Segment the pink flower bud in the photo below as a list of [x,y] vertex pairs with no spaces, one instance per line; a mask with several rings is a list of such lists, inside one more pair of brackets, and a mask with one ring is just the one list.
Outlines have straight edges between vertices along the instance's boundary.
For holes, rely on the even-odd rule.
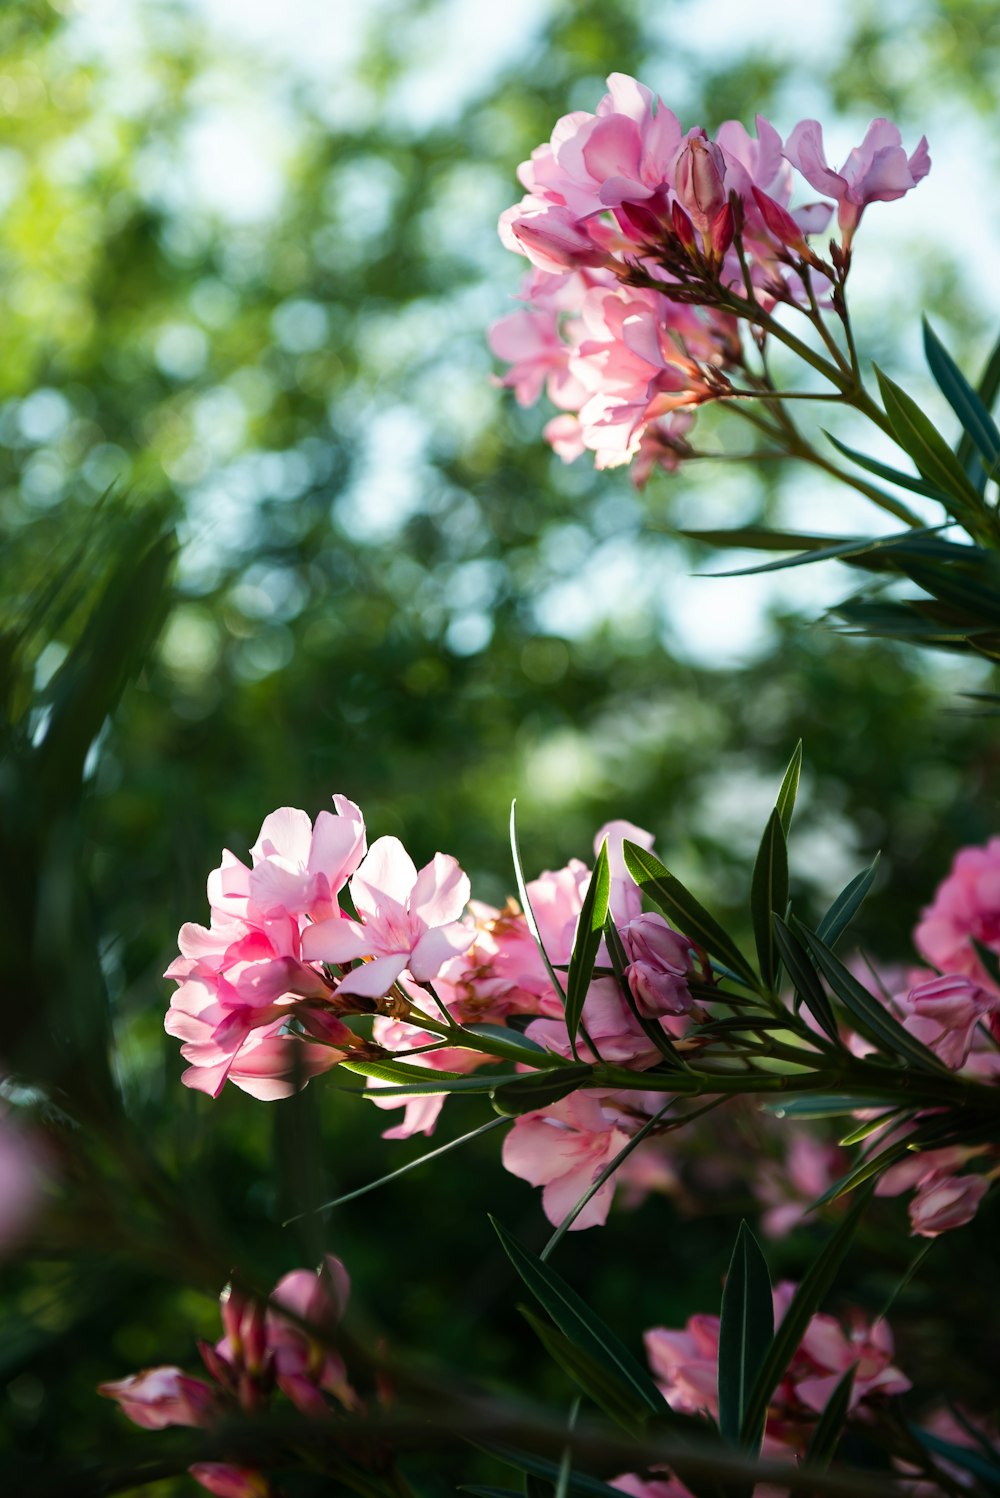
[[625,976],[639,1013],[648,1019],[690,1012],[692,1001],[686,980],[691,970],[690,942],[672,929],[660,915],[642,913],[621,929],[620,935],[630,962]]
[[686,249],[691,250],[696,247],[696,243],[692,220],[676,200],[672,205],[671,212],[671,217],[674,230],[683,245]]
[[675,176],[675,191],[695,226],[704,235],[708,235],[714,220],[726,204],[727,198],[724,182],[725,160],[720,147],[695,134],[678,157]]
[[217,1498],[270,1498],[273,1490],[265,1475],[252,1470],[223,1463],[203,1462],[194,1464],[188,1469],[190,1474],[200,1485]]
[[733,241],[735,229],[735,219],[731,203],[727,202],[712,221],[709,239],[713,253],[721,259],[729,248]]
[[146,1370],[118,1381],[98,1385],[98,1393],[117,1401],[126,1415],[136,1424],[149,1429],[158,1429],[173,1425],[202,1426],[209,1424],[217,1408],[217,1395],[204,1381],[185,1375],[178,1367],[166,1366]]
[[910,1204],[909,1211],[913,1234],[933,1238],[941,1233],[966,1224],[973,1219],[989,1185],[988,1177],[980,1175],[948,1176],[934,1173],[923,1181]]
[[801,253],[805,252],[807,247],[803,232],[790,213],[771,197],[753,185],[752,194],[769,233],[782,244]]

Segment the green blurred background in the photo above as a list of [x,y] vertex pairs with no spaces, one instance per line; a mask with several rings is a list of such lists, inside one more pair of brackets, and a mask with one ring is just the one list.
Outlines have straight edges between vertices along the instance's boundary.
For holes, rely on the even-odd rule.
[[[981,0],[825,5],[804,33],[796,5],[615,0],[481,7],[475,0],[239,5],[223,0],[11,3],[0,11],[0,521],[7,755],[1,778],[6,900],[0,1056],[64,1162],[62,1195],[23,1255],[3,1265],[6,1330],[0,1348],[0,1459],[27,1485],[31,1462],[111,1460],[126,1426],[93,1386],[154,1362],[194,1364],[194,1336],[215,1330],[214,1292],[233,1264],[265,1284],[326,1246],[343,1255],[356,1281],[358,1328],[486,1378],[515,1379],[561,1401],[566,1390],[511,1314],[512,1284],[484,1219],[488,1207],[536,1247],[545,1229],[536,1192],[500,1171],[496,1136],[323,1219],[283,1231],[288,1211],[361,1185],[421,1150],[379,1141],[387,1120],[323,1078],[290,1104],[262,1105],[232,1090],[216,1103],[181,1088],[178,1049],[161,1031],[176,927],[205,917],[204,879],[225,845],[243,856],[268,810],[285,803],[316,813],[339,790],[361,803],[372,835],[398,833],[421,864],[438,848],[458,855],[480,897],[500,902],[512,886],[505,823],[515,793],[528,872],[590,854],[595,827],[619,815],[655,830],[660,853],[718,912],[740,923],[746,872],[783,766],[801,734],[807,763],[792,860],[802,897],[823,902],[881,846],[884,871],[861,928],[873,954],[906,959],[911,924],[958,846],[995,833],[996,730],[959,695],[984,681],[971,669],[837,636],[820,617],[853,583],[836,565],[766,583],[691,578],[707,564],[670,530],[767,519],[838,532],[876,520],[807,473],[751,465],[693,467],[636,493],[626,473],[563,466],[540,442],[544,413],[519,411],[493,384],[484,328],[510,308],[520,268],[495,242],[495,215],[519,194],[513,170],[568,108],[594,108],[608,71],[636,73],[690,124],[767,113],[785,134],[802,115],[827,121],[841,156],[878,112],[931,139],[934,174],[906,203],[872,209],[857,247],[861,345],[920,395],[917,313],[924,309],[973,371],[995,338],[996,132],[1000,16]],[[564,1244],[562,1266],[626,1336],[715,1307],[742,1194],[730,1192],[693,1218],[660,1197]],[[956,1392],[982,1393],[978,1344],[955,1346],[990,1217],[933,1253],[904,1303],[904,1342],[915,1383],[929,1350]],[[887,1204],[868,1232],[862,1299],[876,1305],[908,1259],[901,1206]],[[816,1241],[807,1231],[773,1252],[783,1271],[798,1273]],[[155,535],[176,526],[180,552],[168,596]],[[442,1138],[480,1122],[481,1110],[451,1101]],[[429,1491],[451,1492],[459,1462],[425,1474]],[[53,720],[69,748],[42,760]],[[706,420],[719,445],[745,439]]]

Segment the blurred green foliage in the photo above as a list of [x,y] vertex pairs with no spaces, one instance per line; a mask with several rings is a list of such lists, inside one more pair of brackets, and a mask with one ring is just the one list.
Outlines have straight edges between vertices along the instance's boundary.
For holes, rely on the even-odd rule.
[[[0,1367],[0,1459],[25,1494],[54,1453],[99,1464],[121,1449],[123,1422],[93,1386],[153,1362],[193,1366],[194,1336],[215,1334],[213,1297],[233,1265],[261,1287],[326,1244],[345,1257],[356,1283],[355,1330],[484,1378],[516,1379],[558,1404],[567,1388],[510,1314],[512,1279],[485,1223],[487,1207],[536,1244],[544,1228],[536,1193],[501,1172],[495,1135],[343,1210],[284,1231],[290,1212],[365,1183],[420,1149],[379,1142],[384,1122],[328,1077],[288,1104],[265,1106],[232,1091],[215,1103],[181,1088],[176,1045],[162,1034],[166,966],[180,921],[205,917],[204,878],[225,845],[242,855],[274,805],[320,809],[337,790],[361,802],[372,832],[403,835],[419,864],[440,847],[458,855],[480,897],[501,901],[511,886],[505,822],[515,792],[528,872],[590,853],[594,829],[613,815],[650,827],[672,868],[736,921],[757,839],[790,747],[803,735],[807,762],[792,868],[818,905],[882,846],[884,870],[863,931],[873,953],[904,960],[912,921],[957,847],[995,832],[996,727],[964,710],[954,688],[978,684],[894,648],[845,641],[801,612],[775,616],[767,648],[741,667],[693,664],[671,621],[670,587],[689,564],[665,529],[703,512],[741,524],[796,500],[796,476],[743,469],[742,487],[703,471],[633,493],[626,474],[562,467],[539,442],[540,423],[493,389],[483,331],[516,286],[516,272],[494,243],[493,220],[515,194],[514,168],[568,107],[592,107],[610,69],[683,80],[685,121],[743,117],[793,98],[800,113],[886,111],[913,130],[923,104],[922,57],[970,122],[993,103],[1000,50],[995,8],[973,2],[854,7],[825,79],[748,37],[716,58],[691,39],[705,8],[604,0],[550,6],[510,66],[427,125],[408,120],[404,100],[444,8],[411,0],[375,5],[358,61],[326,91],[204,24],[197,5],[130,5],[120,51],[86,31],[87,7],[16,0],[0,16],[0,520],[6,723],[1,790],[5,876],[0,1054],[53,1140],[64,1183],[38,1243],[4,1267],[7,1303]],[[625,1337],[715,1306],[741,1200],[717,1204],[693,1221],[656,1197],[607,1232],[568,1238],[559,1263]],[[975,1247],[996,1211],[934,1253],[903,1299],[901,1363],[974,1400],[981,1393],[997,1328],[981,1315],[975,1344],[955,1345],[976,1299]],[[285,143],[274,200],[265,211],[226,209],[227,155],[205,122],[234,98],[269,119]],[[904,289],[907,307],[950,320],[957,348],[982,354],[982,293],[931,230]],[[865,1236],[867,1276],[854,1293],[876,1307],[903,1268],[900,1206],[888,1203]],[[812,1251],[809,1230],[774,1252],[780,1271],[795,1274]],[[481,1121],[475,1105],[452,1101],[445,1134]],[[426,1489],[443,1492],[468,1469],[449,1457]],[[181,547],[166,596],[171,524]],[[718,582],[706,607],[727,611],[727,582]]]

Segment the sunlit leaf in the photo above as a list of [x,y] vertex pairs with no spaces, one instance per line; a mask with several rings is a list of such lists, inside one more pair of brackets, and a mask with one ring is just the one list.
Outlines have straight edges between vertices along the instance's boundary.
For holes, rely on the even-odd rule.
[[671,874],[652,853],[625,839],[624,856],[627,868],[639,887],[682,932],[698,945],[727,964],[743,981],[756,990],[760,987],[757,975],[727,933],[675,876]]
[[610,891],[610,877],[606,839],[601,846],[580,912],[573,948],[570,958],[566,986],[566,1023],[573,1054],[577,1056],[577,1034],[587,993],[589,989],[608,911]]

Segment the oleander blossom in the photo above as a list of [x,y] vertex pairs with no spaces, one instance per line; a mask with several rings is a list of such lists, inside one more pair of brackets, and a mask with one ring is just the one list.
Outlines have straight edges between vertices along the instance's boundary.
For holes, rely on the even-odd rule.
[[988,990],[997,991],[997,985],[978,955],[974,942],[1000,955],[1000,837],[994,837],[983,846],[968,847],[958,851],[948,875],[938,887],[930,905],[924,909],[914,933],[915,945],[924,958],[943,973],[964,975]]
[[[737,121],[726,121],[711,139],[700,125],[684,132],[678,118],[644,84],[616,72],[595,112],[576,111],[559,119],[550,137],[517,171],[526,196],[501,214],[498,229],[502,243],[532,265],[521,294],[525,308],[497,321],[490,333],[491,350],[510,368],[499,379],[523,405],[533,404],[544,391],[561,413],[546,425],[545,438],[566,462],[590,450],[599,469],[634,462],[633,477],[642,484],[655,466],[671,470],[692,452],[687,439],[698,406],[732,394],[731,374],[745,366],[743,341],[731,294],[754,300],[767,311],[779,304],[806,308],[813,294],[823,303],[836,279],[849,270],[851,241],[867,204],[900,198],[924,177],[931,166],[925,139],[908,158],[895,125],[876,119],[838,173],[827,167],[818,122],[800,121],[785,144],[772,124],[758,115],[753,136]],[[821,259],[808,241],[826,227],[834,207],[830,202],[793,203],[796,170],[807,186],[835,200],[841,239],[831,265]]]
[[[99,1385],[97,1392],[116,1401],[128,1419],[148,1430],[175,1426],[212,1427],[240,1408],[249,1414],[268,1405],[278,1388],[306,1415],[325,1419],[335,1408],[356,1409],[360,1403],[348,1380],[345,1364],[331,1344],[349,1297],[350,1281],[341,1260],[328,1254],[317,1272],[295,1269],[278,1281],[267,1306],[229,1285],[219,1301],[224,1335],[216,1344],[198,1343],[210,1380],[194,1377],[173,1366],[155,1368]],[[224,1462],[195,1463],[188,1471],[208,1492],[227,1498],[265,1498],[273,1491],[262,1473]]]
[[[763,1450],[765,1455],[802,1454],[815,1424],[844,1373],[853,1366],[855,1371],[849,1409],[863,1413],[867,1405],[905,1392],[911,1383],[893,1363],[894,1345],[890,1328],[883,1317],[869,1325],[860,1315],[853,1315],[846,1325],[828,1314],[816,1313],[811,1320],[768,1407]],[[645,1334],[646,1353],[653,1376],[670,1407],[681,1413],[718,1416],[719,1317],[698,1313],[682,1329],[654,1328]],[[782,1281],[773,1291],[775,1324],[779,1325],[791,1302],[796,1286]]]

